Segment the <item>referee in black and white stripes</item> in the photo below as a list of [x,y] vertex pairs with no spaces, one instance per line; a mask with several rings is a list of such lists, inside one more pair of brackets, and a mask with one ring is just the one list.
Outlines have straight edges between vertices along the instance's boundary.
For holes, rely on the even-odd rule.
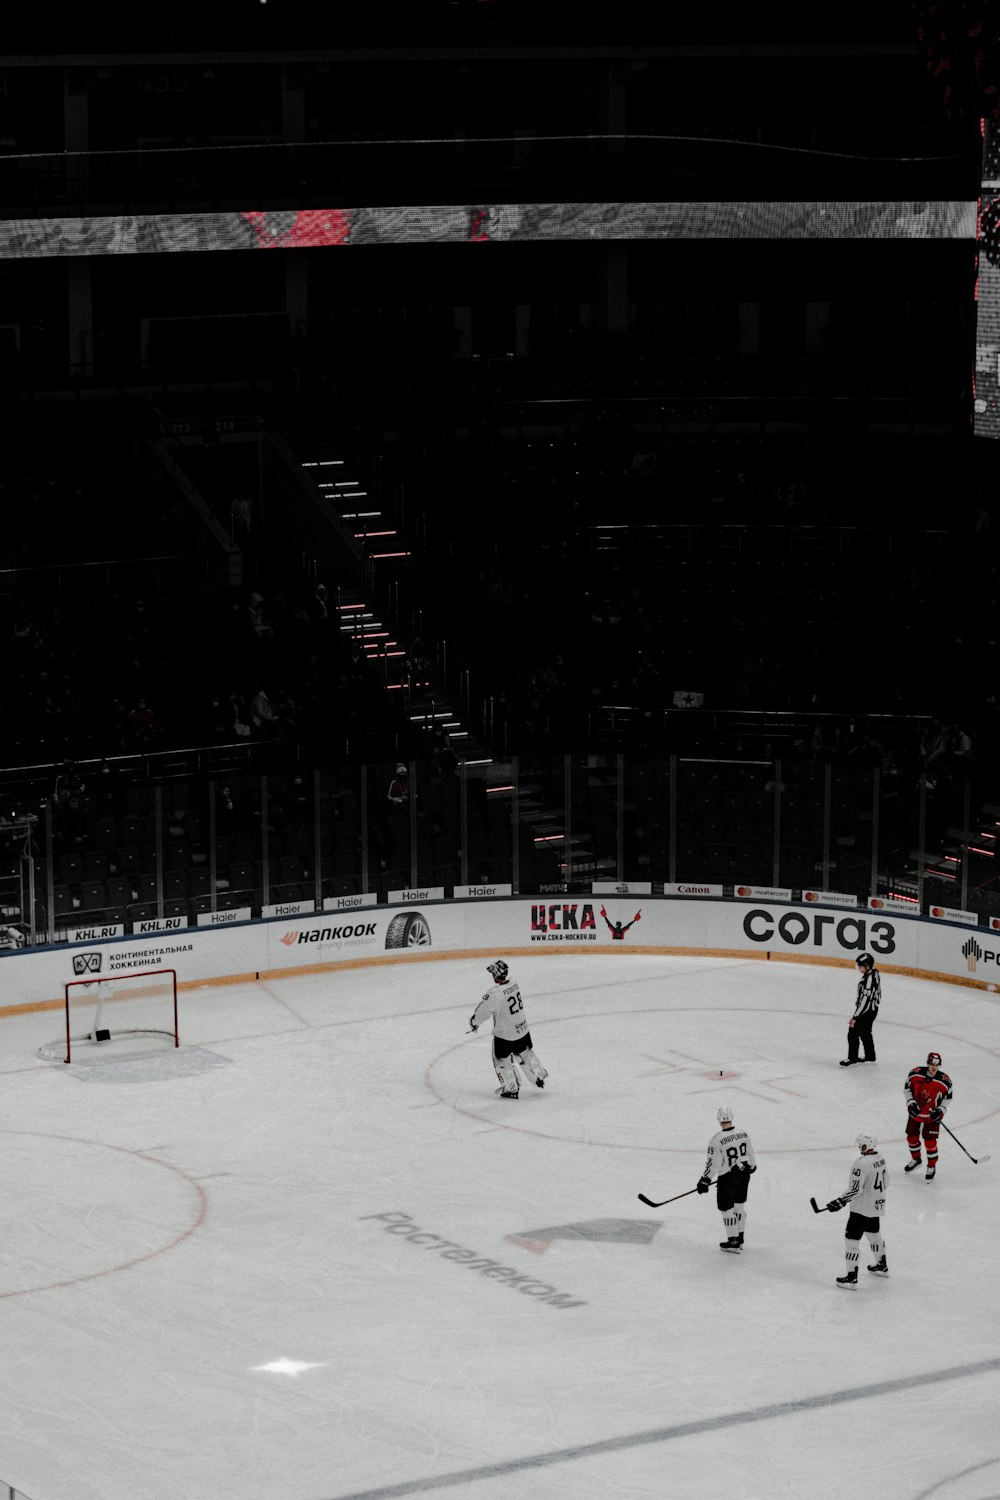
[[[854,1014],[849,1022],[848,1037],[848,1057],[840,1062],[840,1067],[852,1066],[860,1061],[875,1063],[876,1059],[872,1030],[879,1008],[881,996],[880,977],[871,953],[863,953],[855,960],[860,972]],[[863,1044],[864,1058],[859,1060],[859,1044]]]

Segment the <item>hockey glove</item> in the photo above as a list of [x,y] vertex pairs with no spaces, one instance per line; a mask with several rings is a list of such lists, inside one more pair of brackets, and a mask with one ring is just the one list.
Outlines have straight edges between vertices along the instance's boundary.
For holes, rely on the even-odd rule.
[[827,1210],[832,1213],[840,1210],[844,1206],[841,1199],[838,1198],[830,1201],[827,1205]]
[[711,1184],[709,1180],[704,1178],[700,1178],[697,1184],[697,1192],[700,1194],[704,1194],[708,1192]]
[[942,1120],[944,1111],[938,1108],[935,1108],[930,1111],[929,1117],[931,1122],[936,1123]]
[[915,1100],[911,1100],[907,1106],[909,1115],[915,1118],[921,1113],[920,1105]]
[[756,1167],[746,1162],[740,1164],[740,1169],[749,1174],[756,1172]]

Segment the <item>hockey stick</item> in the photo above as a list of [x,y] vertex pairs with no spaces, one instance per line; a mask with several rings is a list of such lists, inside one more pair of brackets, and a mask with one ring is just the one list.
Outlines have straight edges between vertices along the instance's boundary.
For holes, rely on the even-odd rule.
[[818,1214],[825,1211],[829,1211],[828,1206],[820,1207],[817,1204],[815,1197],[811,1197],[810,1202],[814,1212]]
[[[698,1191],[697,1187],[684,1193],[660,1202],[655,1202],[642,1193],[637,1194],[640,1201],[651,1207],[657,1208],[689,1195]],[[709,1186],[714,1185],[711,1182]]]
[[941,1120],[940,1125],[970,1159],[975,1164],[985,1163],[991,1159],[989,1154],[982,1156],[978,1159],[972,1156],[953,1133]]

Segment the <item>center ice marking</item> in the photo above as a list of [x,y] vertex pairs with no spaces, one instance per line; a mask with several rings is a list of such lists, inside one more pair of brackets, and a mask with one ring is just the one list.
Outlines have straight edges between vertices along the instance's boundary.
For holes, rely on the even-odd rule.
[[644,1078],[676,1074],[688,1074],[694,1079],[705,1079],[711,1087],[692,1089],[691,1093],[707,1093],[721,1083],[731,1084],[735,1080],[750,1076],[755,1086],[751,1087],[744,1083],[729,1089],[731,1093],[745,1094],[775,1102],[774,1094],[806,1098],[806,1093],[788,1086],[787,1080],[798,1079],[798,1075],[779,1075],[769,1078],[759,1076],[753,1064],[744,1064],[741,1068],[721,1069],[707,1067],[705,1059],[693,1058],[681,1052],[668,1052],[667,1059],[644,1053],[645,1059],[659,1065],[639,1075]]

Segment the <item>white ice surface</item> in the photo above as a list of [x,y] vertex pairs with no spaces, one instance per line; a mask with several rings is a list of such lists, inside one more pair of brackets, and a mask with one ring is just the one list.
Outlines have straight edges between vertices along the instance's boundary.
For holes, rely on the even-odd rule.
[[[733,1500],[980,1499],[1000,1492],[1000,1299],[997,1294],[1000,1004],[994,995],[886,975],[876,1065],[839,1069],[857,971],[761,961],[548,954],[512,961],[549,1086],[498,1100],[487,1039],[462,1035],[488,979],[481,959],[404,964],[182,994],[182,1038],[194,1071],[176,1072],[169,1052],[122,1071],[38,1063],[34,1050],[54,1032],[52,1015],[0,1019],[0,1477],[36,1500],[337,1500],[442,1493],[476,1500]],[[885,1282],[862,1272],[857,1291],[839,1290],[845,1217],[810,1210],[845,1189],[859,1129],[877,1133],[893,1170],[884,1225],[891,1275]],[[714,1193],[647,1210],[636,1193],[661,1199],[695,1186],[719,1103],[732,1103],[757,1152],[743,1256],[724,1256]],[[957,1087],[947,1122],[972,1154],[997,1158],[977,1167],[943,1134],[937,1181],[905,1175],[903,1078],[934,1046]],[[558,1306],[452,1257],[434,1235],[584,1305]],[[388,1231],[407,1214],[423,1240]]]

